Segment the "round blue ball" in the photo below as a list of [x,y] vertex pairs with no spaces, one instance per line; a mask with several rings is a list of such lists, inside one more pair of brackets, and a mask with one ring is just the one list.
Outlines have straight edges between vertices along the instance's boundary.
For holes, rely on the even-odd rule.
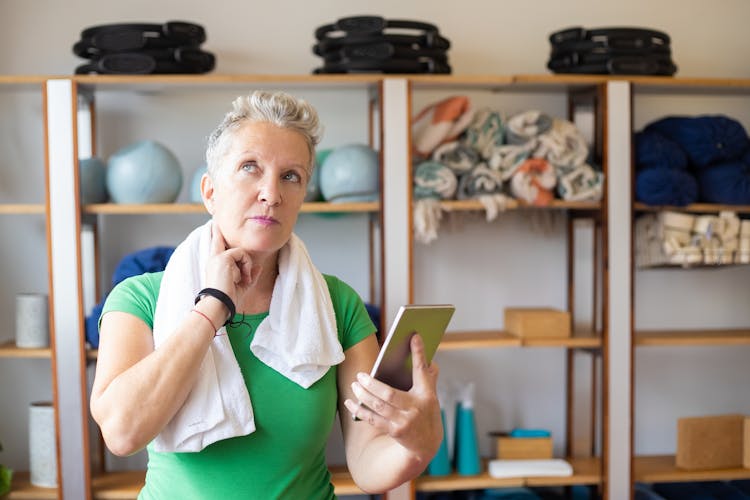
[[198,167],[194,172],[192,176],[189,191],[189,198],[192,203],[201,203],[204,201],[202,199],[200,185],[202,177],[207,171],[207,167],[205,164]]
[[107,201],[108,195],[106,185],[106,165],[103,160],[94,157],[79,160],[79,175],[81,204],[103,203]]
[[320,167],[320,187],[323,198],[330,202],[361,202],[377,200],[379,195],[379,167],[378,154],[371,147],[361,144],[350,144],[336,148],[325,158]]
[[137,142],[121,149],[116,152],[109,158],[106,179],[106,186],[112,200],[116,203],[130,203],[134,204],[157,203],[169,203],[174,202],[179,194],[182,184],[182,170],[176,157],[169,149],[155,141],[147,140]]

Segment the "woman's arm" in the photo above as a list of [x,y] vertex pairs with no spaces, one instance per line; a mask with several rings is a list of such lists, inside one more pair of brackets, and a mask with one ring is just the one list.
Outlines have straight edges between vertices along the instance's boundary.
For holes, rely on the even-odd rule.
[[[371,335],[346,351],[346,359],[339,368],[338,375],[339,387],[339,410],[345,445],[348,467],[357,485],[366,492],[377,493],[392,489],[418,476],[427,466],[439,447],[443,434],[439,404],[436,392],[438,369],[435,364],[428,365],[425,358],[423,341],[419,335],[414,335],[411,341],[413,365],[413,386],[408,392],[397,390],[369,377],[368,373],[377,357],[378,345],[375,336]],[[355,413],[361,421],[355,421],[351,418]],[[360,400],[365,406],[357,405]]]
[[[209,295],[199,301],[191,312],[187,313],[178,326],[158,348],[154,349],[152,330],[137,316],[121,312],[108,312],[101,319],[99,354],[90,403],[92,415],[101,428],[103,437],[109,449],[117,455],[129,455],[141,449],[156,437],[182,406],[195,383],[201,363],[215,334],[215,328],[225,323],[229,312],[222,302]],[[250,294],[260,270],[245,251],[238,248],[228,249],[224,238],[217,225],[213,223],[210,256],[206,264],[205,285],[224,291],[237,303]]]
[[[200,366],[215,333],[209,321],[195,312],[188,313],[173,334],[168,337],[158,350],[154,350],[152,330],[139,318],[128,313],[112,311],[102,316],[97,364],[90,402],[92,416],[100,427],[107,447],[116,455],[124,456],[137,452],[148,444],[172,418],[183,404],[195,382]],[[226,307],[216,299],[207,296],[194,307],[203,313],[217,326],[222,324],[227,314]]]

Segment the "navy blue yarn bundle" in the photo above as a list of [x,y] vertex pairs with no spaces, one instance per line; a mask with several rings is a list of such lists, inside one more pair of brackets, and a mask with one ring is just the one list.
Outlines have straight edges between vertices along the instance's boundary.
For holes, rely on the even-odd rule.
[[[113,274],[112,281],[112,288],[128,277],[139,275],[148,272],[158,272],[164,270],[169,259],[174,251],[174,247],[161,246],[157,246],[139,250],[123,257],[117,266]],[[98,348],[99,342],[99,332],[98,323],[104,304],[106,296],[92,309],[91,315],[87,316],[85,321],[86,339],[93,348]]]
[[750,164],[740,160],[735,160],[714,165],[698,172],[698,177],[700,188],[700,197],[704,202],[735,205],[750,205]]
[[653,490],[660,495],[666,500],[750,500],[750,497],[739,488],[727,482],[715,481],[708,481],[704,482],[674,483],[658,483],[653,486]]
[[722,204],[750,204],[750,140],[744,128],[737,120],[721,115],[705,115],[696,117],[674,116],[666,117],[651,123],[635,136],[636,194],[638,200],[651,205],[668,205],[681,206],[698,201]]
[[663,118],[652,123],[646,127],[645,131],[655,131],[677,143],[685,152],[689,159],[692,168],[699,170],[721,162],[735,160],[741,157],[750,144],[750,140],[744,128],[738,121],[723,115],[706,115],[694,117],[672,116]]
[[636,197],[639,201],[651,205],[684,206],[698,201],[698,184],[693,174],[688,171],[688,159],[685,153],[679,145],[665,136],[655,131],[644,131],[635,134],[636,180]]

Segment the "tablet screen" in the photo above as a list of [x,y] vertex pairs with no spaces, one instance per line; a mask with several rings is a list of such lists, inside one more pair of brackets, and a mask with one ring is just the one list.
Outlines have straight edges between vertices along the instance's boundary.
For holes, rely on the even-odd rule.
[[424,341],[426,359],[429,363],[432,359],[445,332],[455,310],[455,306],[442,304],[440,305],[409,305],[401,306],[380,350],[378,357],[371,372],[371,376],[380,380],[395,388],[402,390],[409,390],[412,385],[412,360],[410,346],[410,338],[417,332]]

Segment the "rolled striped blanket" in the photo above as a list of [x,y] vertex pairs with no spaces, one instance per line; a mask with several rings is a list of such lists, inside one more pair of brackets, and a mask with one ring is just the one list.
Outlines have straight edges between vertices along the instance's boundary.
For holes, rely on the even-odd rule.
[[424,161],[418,165],[413,175],[414,191],[414,195],[415,199],[431,198],[436,199],[451,199],[455,194],[457,186],[457,178],[452,169],[440,163],[432,161]]
[[497,217],[498,213],[505,210],[507,204],[508,198],[503,192],[503,180],[498,171],[489,167],[486,163],[483,162],[478,164],[469,172],[460,177],[457,192],[457,199],[478,199],[485,209],[486,221],[492,221]]
[[548,115],[540,111],[534,110],[530,110],[513,115],[506,123],[506,140],[507,144],[519,145],[524,144],[529,141],[548,131],[552,126],[552,118]]
[[459,141],[454,141],[444,144],[436,148],[432,156],[432,161],[448,166],[458,177],[472,169],[480,160],[479,154],[472,148]]
[[531,156],[532,152],[536,149],[538,144],[535,138],[523,144],[516,145],[510,144],[503,145],[492,148],[487,159],[487,164],[493,169],[499,171],[503,180],[509,180],[520,165]]
[[413,148],[415,153],[423,157],[429,157],[435,148],[441,144],[455,140],[461,135],[472,120],[474,112],[468,97],[464,96],[452,96],[430,105],[421,110],[412,120],[412,132]]
[[533,153],[535,157],[544,158],[558,169],[559,173],[563,174],[586,162],[589,153],[589,149],[585,139],[577,127],[570,121],[555,118],[550,130],[538,136],[539,145]]
[[466,130],[463,137],[462,142],[471,147],[480,154],[483,158],[487,158],[492,148],[503,145],[504,144],[505,128],[501,114],[487,108],[482,108],[475,113],[474,118]]
[[522,163],[511,178],[510,183],[511,192],[514,197],[536,206],[545,206],[550,204],[554,197],[553,190],[556,184],[557,180],[555,169],[551,163],[541,158],[530,158]]

